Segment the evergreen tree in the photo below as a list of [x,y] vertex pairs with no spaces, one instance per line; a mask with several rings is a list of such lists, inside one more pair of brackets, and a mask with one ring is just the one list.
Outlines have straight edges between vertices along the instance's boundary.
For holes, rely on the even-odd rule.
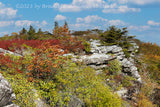
[[122,30],[117,28],[114,26],[110,26],[108,30],[107,28],[107,32],[106,30],[102,35],[101,33],[102,41],[103,41],[107,43],[117,44],[121,41],[123,37],[121,36],[126,36],[128,32],[127,29],[128,28],[123,28]]
[[55,25],[54,28],[58,28],[59,26],[57,21],[55,21]]
[[38,34],[43,34],[43,32],[40,27],[37,33]]
[[34,38],[35,33],[35,29],[33,28],[34,27],[30,25],[30,27],[28,33],[28,40],[30,40]]
[[24,28],[23,28],[20,33],[21,35],[22,33],[22,35],[27,33],[27,30]]

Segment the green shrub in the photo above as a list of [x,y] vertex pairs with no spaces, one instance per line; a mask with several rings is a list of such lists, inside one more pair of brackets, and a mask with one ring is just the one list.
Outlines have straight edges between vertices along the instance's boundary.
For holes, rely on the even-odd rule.
[[134,78],[129,76],[124,76],[126,77],[122,80],[122,84],[124,87],[128,87],[132,86],[132,81],[137,79]]
[[82,66],[83,65],[79,66],[74,63],[68,62],[67,62],[65,66],[64,65],[64,70],[61,70],[61,72],[58,72],[56,76],[56,77],[58,81],[57,87],[58,86],[62,87],[62,92],[66,93],[67,91],[68,95],[74,95],[81,99],[85,104],[85,106],[90,107],[90,106],[97,107],[120,107],[121,105],[121,99],[116,95],[112,93],[112,92],[106,84],[105,86],[105,78],[104,78],[100,76],[96,76],[96,72],[92,69],[90,67]]
[[121,70],[122,70],[122,66],[120,62],[116,59],[108,62],[109,66],[109,72],[112,74],[116,75],[120,74]]
[[85,41],[83,42],[84,48],[84,49],[88,54],[91,50],[91,48],[90,43],[89,43]]
[[56,90],[56,86],[54,82],[52,81],[40,81],[37,85],[36,83],[36,87],[40,96],[42,97],[40,98],[46,101],[48,105],[55,106],[58,101],[58,94]]
[[129,58],[130,56],[130,54],[127,49],[123,49],[123,53],[124,52],[126,58]]
[[34,107],[36,106],[35,102],[36,98],[35,93],[33,90],[34,88],[34,84],[30,82],[29,83],[27,78],[25,78],[25,76],[21,74],[12,75],[6,74],[4,71],[3,73],[4,77],[9,81],[12,87],[13,91],[14,92],[16,96],[16,100],[13,102],[21,107]]

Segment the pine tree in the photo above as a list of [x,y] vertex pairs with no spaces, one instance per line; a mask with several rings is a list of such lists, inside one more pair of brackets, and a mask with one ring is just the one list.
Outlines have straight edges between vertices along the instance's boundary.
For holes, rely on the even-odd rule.
[[106,31],[102,34],[101,35],[103,41],[107,43],[116,44],[120,43],[118,42],[121,41],[123,37],[121,36],[126,36],[128,32],[127,29],[128,28],[123,28],[122,30],[117,28],[114,26],[110,26],[108,30],[107,28],[107,31]]
[[30,25],[29,31],[27,32],[28,34],[28,40],[30,40],[34,38],[35,32],[35,28],[34,30],[33,26]]
[[55,25],[54,28],[55,28],[59,27],[58,23],[59,22],[55,21]]
[[27,31],[24,27],[20,32],[21,35],[22,33],[22,35],[27,33]]
[[37,33],[38,34],[43,34],[43,32],[40,27]]

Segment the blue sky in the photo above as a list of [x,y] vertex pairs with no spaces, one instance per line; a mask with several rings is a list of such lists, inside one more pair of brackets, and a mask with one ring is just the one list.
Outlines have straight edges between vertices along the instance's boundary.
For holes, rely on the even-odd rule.
[[51,32],[54,27],[54,22],[55,20],[59,22],[59,25],[63,25],[65,20],[68,22],[70,30],[79,30],[94,29],[96,28],[104,30],[110,25],[114,25],[118,27],[128,27],[129,35],[136,35],[137,38],[143,41],[149,42],[155,42],[160,45],[160,0],[0,0],[0,36],[3,36],[5,34],[9,34],[12,32],[18,32],[24,27],[28,29],[31,24],[37,29],[41,27],[43,31],[49,31]]

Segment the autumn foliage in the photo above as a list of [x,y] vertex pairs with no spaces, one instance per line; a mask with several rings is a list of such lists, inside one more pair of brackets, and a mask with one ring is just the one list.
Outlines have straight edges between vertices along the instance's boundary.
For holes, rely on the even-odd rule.
[[24,40],[20,39],[22,40],[15,39],[13,40],[8,40],[0,41],[0,48],[3,48],[4,49],[13,51],[22,49],[24,44],[33,48],[40,48],[40,47],[43,43],[48,42],[53,45],[56,45],[60,43],[59,40]]
[[60,57],[65,53],[60,49],[60,46],[56,45],[51,46],[49,42],[47,42],[43,44],[39,47],[41,48],[34,53],[36,54],[32,54],[33,59],[30,62],[30,64],[28,64],[27,69],[27,75],[31,77],[41,79],[39,78],[43,79],[50,78],[48,77],[54,76],[54,75],[57,71],[56,67],[57,68],[61,66],[59,65],[61,65],[63,61],[60,59],[64,59],[63,60],[65,59]]
[[145,56],[151,58],[151,59],[160,60],[160,46],[159,46],[155,43],[151,43],[147,42],[149,43],[141,43],[140,46],[140,50],[143,54],[144,53]]

